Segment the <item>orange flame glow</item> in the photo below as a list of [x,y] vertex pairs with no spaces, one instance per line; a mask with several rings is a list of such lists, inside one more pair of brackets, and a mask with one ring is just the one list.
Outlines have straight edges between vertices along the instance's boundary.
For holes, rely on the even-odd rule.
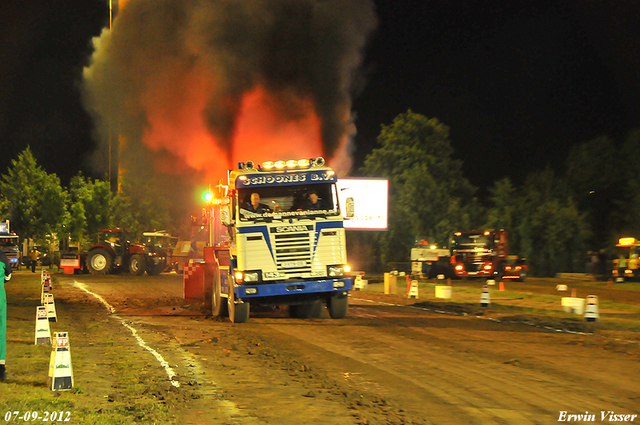
[[235,163],[250,160],[259,163],[269,160],[310,158],[323,155],[320,126],[320,122],[312,102],[307,100],[301,101],[296,112],[298,116],[294,119],[287,119],[277,112],[273,96],[278,96],[268,92],[259,86],[252,91],[244,94],[237,120],[233,140],[232,157]]
[[[157,171],[170,174],[182,174],[191,168],[205,173],[208,181],[216,181],[224,175],[224,171],[229,167],[227,153],[220,147],[216,138],[209,130],[205,122],[203,113],[208,95],[213,88],[206,78],[201,78],[194,72],[182,78],[174,78],[172,90],[161,89],[149,92],[142,98],[142,103],[146,110],[149,124],[143,136],[144,143],[156,152],[165,152],[171,155],[163,155],[156,163]],[[172,155],[175,161],[169,160]],[[158,87],[167,87],[162,84]]]
[[[180,78],[172,78],[173,90],[156,90],[147,92],[141,102],[147,113],[148,125],[143,136],[144,143],[154,151],[159,153],[155,166],[158,171],[171,174],[182,174],[193,168],[204,173],[208,181],[215,182],[224,177],[227,169],[239,162],[253,161],[258,163],[268,160],[310,158],[323,155],[320,124],[312,102],[308,100],[295,100],[295,117],[287,116],[292,112],[278,110],[277,94],[270,92],[259,86],[242,96],[230,143],[220,143],[220,139],[209,130],[203,117],[208,95],[214,89],[209,78],[200,78],[195,71]],[[230,145],[228,152],[224,149],[224,145]],[[153,87],[166,87],[163,83]]]

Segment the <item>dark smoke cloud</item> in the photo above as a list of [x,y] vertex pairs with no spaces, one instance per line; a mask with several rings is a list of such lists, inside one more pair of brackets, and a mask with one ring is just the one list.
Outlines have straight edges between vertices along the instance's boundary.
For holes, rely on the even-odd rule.
[[[185,101],[186,83],[198,75],[207,95],[204,111],[206,125],[221,149],[229,155],[232,134],[242,95],[258,85],[282,94],[276,100],[278,109],[284,117],[296,120],[302,99],[313,99],[320,117],[323,144],[326,156],[333,156],[354,131],[351,115],[352,84],[360,65],[367,37],[377,24],[372,0],[252,0],[242,1],[222,0],[196,1],[174,0],[128,0],[114,21],[113,31],[106,30],[95,43],[96,47],[91,66],[85,70],[85,97],[87,106],[100,118],[103,147],[97,152],[96,163],[104,166],[106,146],[109,138],[125,137],[125,147],[119,155],[125,169],[137,172],[151,167],[157,155],[171,155],[166,150],[161,152],[145,147],[142,140],[149,123],[149,105],[160,102],[163,108],[179,110]],[[179,137],[170,143],[180,144]]]

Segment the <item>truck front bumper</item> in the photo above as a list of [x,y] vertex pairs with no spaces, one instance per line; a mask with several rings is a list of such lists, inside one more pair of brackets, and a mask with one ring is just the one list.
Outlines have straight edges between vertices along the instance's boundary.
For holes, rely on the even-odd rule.
[[341,292],[353,290],[353,282],[352,278],[341,278],[339,279],[332,279],[275,283],[264,283],[252,285],[248,285],[244,284],[235,286],[235,291],[237,298],[244,299],[287,296],[294,296],[306,294],[326,294],[334,292]]

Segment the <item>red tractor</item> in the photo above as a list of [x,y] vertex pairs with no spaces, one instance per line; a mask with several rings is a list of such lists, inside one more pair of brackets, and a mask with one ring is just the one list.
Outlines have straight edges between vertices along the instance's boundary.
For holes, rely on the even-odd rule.
[[167,267],[167,254],[165,249],[151,245],[130,242],[126,232],[118,228],[102,229],[99,242],[91,247],[86,255],[86,266],[91,274],[105,275],[119,269],[127,269],[132,275],[141,275],[145,272],[149,275],[159,275]]

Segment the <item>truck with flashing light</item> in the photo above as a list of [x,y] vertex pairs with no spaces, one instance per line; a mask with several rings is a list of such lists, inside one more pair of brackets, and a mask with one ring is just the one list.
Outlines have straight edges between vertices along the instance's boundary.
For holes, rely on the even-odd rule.
[[508,255],[508,238],[506,230],[484,230],[480,231],[454,232],[450,240],[451,263],[458,278],[496,278],[524,281],[527,273],[527,267],[524,260],[514,255]]
[[10,231],[10,223],[8,219],[4,222],[0,222],[0,247],[7,257],[10,262],[12,269],[18,269],[21,261],[21,256],[19,236]]
[[640,279],[640,264],[639,260],[640,250],[640,240],[633,237],[623,237],[618,239],[618,243],[616,246],[616,256],[613,260],[612,277],[616,283],[622,283],[626,281],[631,281]]
[[[336,183],[337,177],[335,171],[324,165],[324,159],[320,157],[311,160],[268,161],[256,166],[250,161],[239,164],[238,168],[229,171],[227,185],[221,188],[222,192],[215,202],[222,226],[212,232],[212,250],[205,251],[205,267],[209,267],[213,275],[212,292],[212,312],[214,316],[228,315],[232,322],[241,323],[249,320],[250,306],[288,306],[289,314],[297,318],[319,318],[325,304],[331,318],[338,319],[346,316],[348,309],[348,292],[354,287],[347,262],[345,232]],[[348,198],[342,208],[352,214],[354,201]]]

